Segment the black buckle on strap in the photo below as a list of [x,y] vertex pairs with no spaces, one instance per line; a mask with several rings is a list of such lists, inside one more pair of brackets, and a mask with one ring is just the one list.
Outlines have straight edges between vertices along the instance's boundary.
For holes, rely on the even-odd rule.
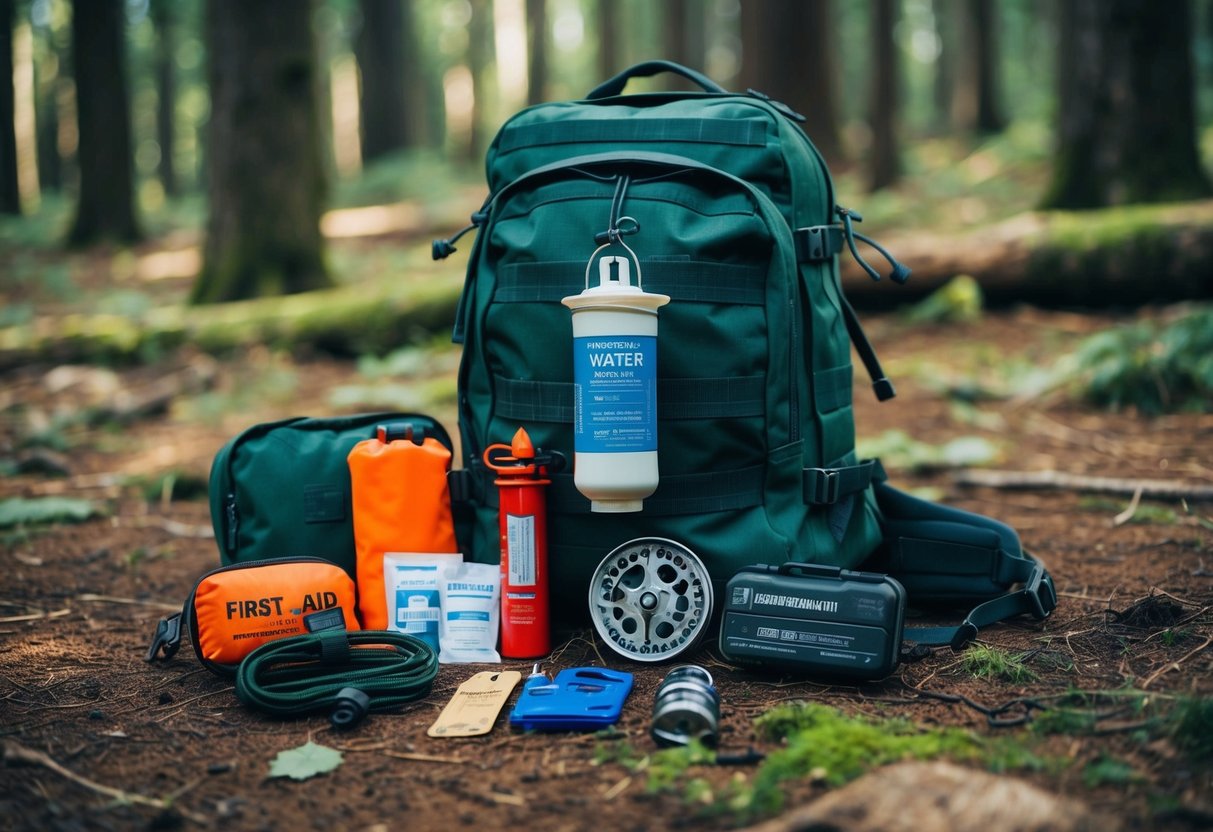
[[806,502],[812,505],[830,505],[836,503],[840,496],[841,477],[839,471],[835,469],[810,468],[805,470],[805,494]]
[[145,656],[145,661],[150,663],[156,660],[162,649],[165,662],[171,659],[179,649],[181,640],[181,613],[176,613],[159,621],[150,646]]
[[979,633],[979,627],[967,618],[956,630],[950,642],[950,648],[954,651],[959,651],[972,641],[976,639]]
[[823,225],[798,228],[793,233],[796,254],[798,262],[817,262],[827,260],[839,253],[842,249],[843,241],[842,229],[835,225]]
[[1024,586],[1023,592],[1029,604],[1029,612],[1036,620],[1045,620],[1057,606],[1057,595],[1052,579],[1043,566],[1036,563]]

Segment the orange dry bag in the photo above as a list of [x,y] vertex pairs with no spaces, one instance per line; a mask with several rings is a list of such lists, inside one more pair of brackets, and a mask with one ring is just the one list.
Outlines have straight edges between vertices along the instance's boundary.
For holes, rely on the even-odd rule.
[[384,581],[384,555],[389,552],[454,553],[458,551],[451,514],[447,475],[451,462],[451,452],[434,437],[426,437],[409,422],[376,426],[377,437],[357,443],[347,457],[351,478],[359,614],[365,629],[383,630],[389,628]]

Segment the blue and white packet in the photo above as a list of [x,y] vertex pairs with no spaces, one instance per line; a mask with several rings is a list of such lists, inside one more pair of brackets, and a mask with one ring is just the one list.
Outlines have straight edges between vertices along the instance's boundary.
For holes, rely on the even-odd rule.
[[463,556],[458,553],[408,553],[390,552],[384,554],[384,581],[389,630],[405,633],[420,638],[437,652],[439,648],[441,605],[439,589],[441,577],[445,572],[460,566]]
[[439,575],[439,589],[441,613],[439,632],[439,663],[500,663],[501,657],[496,648],[499,628],[500,606],[500,567],[495,564],[463,562]]

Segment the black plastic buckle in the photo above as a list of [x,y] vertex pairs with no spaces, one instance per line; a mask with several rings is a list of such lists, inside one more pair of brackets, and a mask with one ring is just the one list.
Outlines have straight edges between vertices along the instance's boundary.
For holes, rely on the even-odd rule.
[[181,634],[180,630],[181,622],[181,614],[177,613],[159,621],[151,644],[145,656],[145,661],[150,663],[155,661],[159,653],[163,648],[163,657],[166,661],[172,658],[180,647]]
[[1045,620],[1057,606],[1056,590],[1051,577],[1041,564],[1035,564],[1025,584],[1023,592],[1029,603],[1029,612],[1036,620]]
[[812,481],[806,489],[807,503],[814,505],[831,505],[838,501],[840,494],[840,474],[838,470],[833,469],[811,468],[806,470],[806,476],[811,477]]
[[343,609],[339,607],[334,607],[329,609],[313,612],[303,617],[303,622],[307,631],[311,633],[334,629],[347,629]]
[[979,629],[977,625],[966,619],[957,629],[950,642],[950,648],[954,651],[959,651],[972,641],[976,639],[979,634]]
[[425,438],[424,428],[415,426],[410,422],[393,422],[376,425],[376,436],[380,442],[387,443],[397,440],[403,440],[410,441],[417,445],[422,445]]
[[842,248],[842,229],[835,225],[803,227],[795,230],[793,235],[797,262],[818,262],[828,260],[840,252]]

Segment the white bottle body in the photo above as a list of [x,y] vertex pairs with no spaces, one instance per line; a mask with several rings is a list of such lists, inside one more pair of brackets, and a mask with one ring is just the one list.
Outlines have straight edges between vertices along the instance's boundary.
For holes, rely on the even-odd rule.
[[630,291],[604,292],[595,288],[563,300],[573,311],[575,385],[574,390],[574,482],[579,492],[591,501],[592,512],[633,512],[642,510],[643,500],[655,491],[659,482],[658,455],[656,447],[656,362],[657,308],[669,299],[631,287]]

